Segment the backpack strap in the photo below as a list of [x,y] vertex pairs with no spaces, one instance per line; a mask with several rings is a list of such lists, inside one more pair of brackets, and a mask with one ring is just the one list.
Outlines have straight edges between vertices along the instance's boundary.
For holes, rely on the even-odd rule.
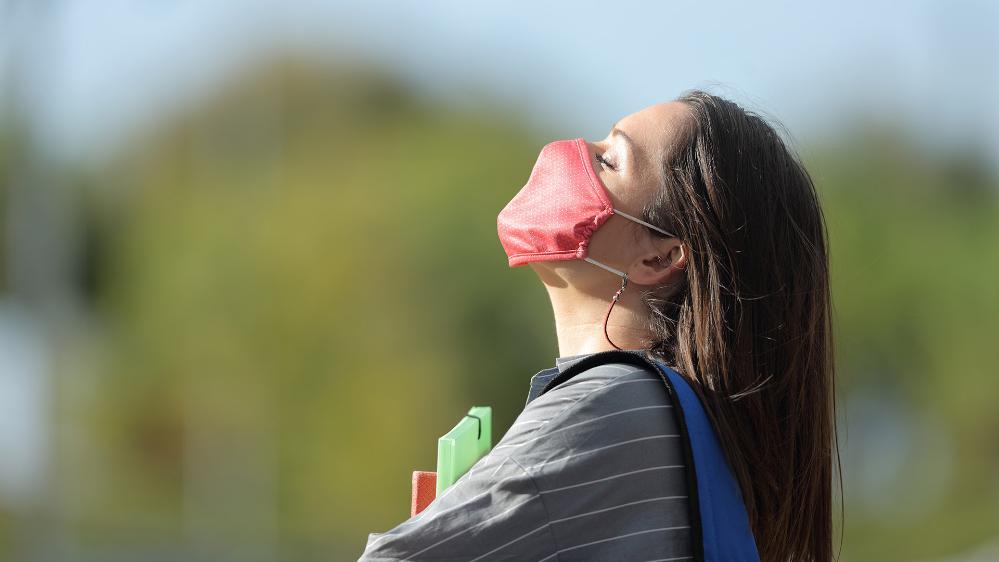
[[715,431],[698,396],[685,378],[662,362],[651,357],[646,351],[613,350],[592,354],[572,364],[545,385],[541,395],[562,384],[578,374],[596,366],[611,363],[622,363],[643,367],[659,374],[672,398],[677,416],[685,462],[693,470],[687,470],[692,538],[695,561],[758,562],[759,556],[739,487],[728,464]]

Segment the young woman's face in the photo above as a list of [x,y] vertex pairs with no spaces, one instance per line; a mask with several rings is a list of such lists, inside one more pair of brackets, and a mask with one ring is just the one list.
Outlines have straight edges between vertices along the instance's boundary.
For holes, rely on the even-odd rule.
[[[620,119],[603,140],[588,143],[594,169],[607,189],[614,207],[633,216],[641,218],[643,207],[651,201],[662,182],[662,159],[669,145],[685,122],[686,106],[679,102],[667,102],[653,105]],[[652,266],[644,261],[659,256],[668,263],[679,255],[679,241],[658,240],[653,245],[653,238],[648,230],[624,218],[613,216],[593,234],[588,252],[593,258],[628,272],[630,279],[641,284],[656,283],[655,272],[645,269]],[[636,229],[647,230],[638,233],[636,245]],[[602,274],[593,267],[595,276]]]
[[640,216],[641,210],[652,198],[661,183],[662,156],[686,113],[684,104],[677,102],[669,102],[650,106],[620,119],[603,140],[588,143],[594,168],[610,193],[611,199],[615,207],[635,216]]

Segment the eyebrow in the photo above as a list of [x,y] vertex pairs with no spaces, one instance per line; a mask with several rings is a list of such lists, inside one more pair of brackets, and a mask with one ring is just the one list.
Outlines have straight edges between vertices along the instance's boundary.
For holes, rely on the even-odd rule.
[[622,138],[629,147],[628,153],[632,160],[636,159],[635,158],[636,146],[632,139],[622,130],[617,127],[619,122],[614,124],[611,131],[611,136],[618,136]]

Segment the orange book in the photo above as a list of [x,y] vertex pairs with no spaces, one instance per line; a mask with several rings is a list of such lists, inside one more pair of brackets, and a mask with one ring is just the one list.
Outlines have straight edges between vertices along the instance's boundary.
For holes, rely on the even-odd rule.
[[416,515],[424,509],[435,499],[436,495],[437,473],[432,471],[413,471],[412,481],[411,516]]

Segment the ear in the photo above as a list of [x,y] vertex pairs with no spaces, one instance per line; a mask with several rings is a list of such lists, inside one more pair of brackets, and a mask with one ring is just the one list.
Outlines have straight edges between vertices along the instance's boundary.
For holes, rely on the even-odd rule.
[[635,283],[643,285],[660,285],[671,284],[683,277],[687,262],[688,251],[685,245],[678,240],[673,239],[656,246],[651,251],[640,256],[629,269],[628,274],[629,280]]

